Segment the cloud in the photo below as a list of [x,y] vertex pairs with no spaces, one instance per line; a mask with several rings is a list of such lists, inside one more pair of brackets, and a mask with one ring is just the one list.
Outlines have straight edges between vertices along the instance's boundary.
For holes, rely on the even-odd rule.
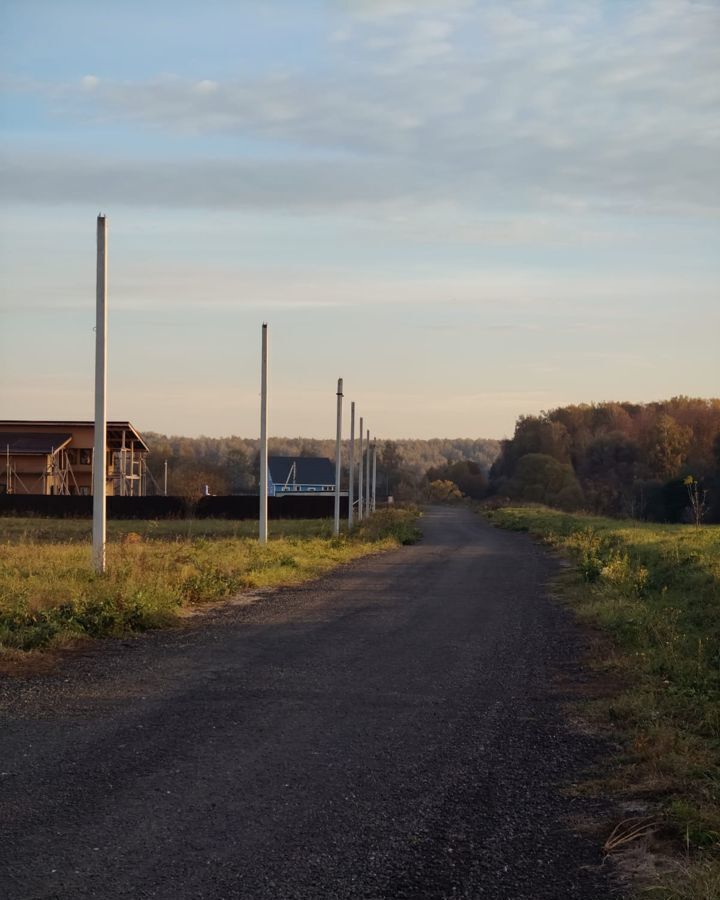
[[376,161],[328,160],[206,160],[178,162],[111,160],[33,154],[6,158],[0,174],[0,192],[8,202],[47,204],[93,205],[103,209],[119,205],[189,208],[289,210],[308,212],[366,209],[372,205],[400,203],[426,188],[431,191],[430,179],[417,170],[410,174],[399,165]]
[[[473,209],[582,210],[703,214],[720,206],[716,159],[720,151],[720,133],[715,125],[720,88],[716,48],[720,18],[715,3],[651,0],[628,5],[516,3],[366,2],[348,4],[345,17],[332,16],[326,40],[337,55],[332,70],[305,70],[218,80],[165,77],[133,82],[104,79],[92,85],[36,86],[23,89],[45,92],[57,115],[102,127],[122,121],[140,133],[166,134],[169,155],[189,137],[197,141],[242,141],[242,159],[236,163],[168,160],[166,167],[119,161],[106,166],[106,186],[113,196],[122,189],[129,201],[194,206],[210,205],[334,209],[360,204],[381,206],[401,200],[417,208],[445,202]],[[15,172],[10,198],[38,201],[41,193],[69,196],[71,183],[85,196],[102,177],[101,167],[82,161],[82,173],[61,160],[55,165],[38,157],[35,176],[27,159],[9,160]],[[267,162],[269,145],[277,164]]]

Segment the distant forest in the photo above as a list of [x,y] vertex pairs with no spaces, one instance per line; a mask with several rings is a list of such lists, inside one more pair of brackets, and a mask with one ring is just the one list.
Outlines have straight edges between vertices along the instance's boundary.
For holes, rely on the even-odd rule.
[[[193,497],[202,493],[206,484],[211,494],[223,494],[253,492],[257,490],[259,466],[259,440],[233,436],[220,438],[168,436],[152,432],[143,432],[150,449],[148,465],[158,490],[162,487],[164,461],[168,461],[168,494]],[[426,473],[434,467],[446,467],[462,462],[471,463],[473,468],[486,475],[500,451],[500,441],[488,439],[410,439],[394,441],[378,441],[378,487],[381,494],[391,493],[399,499],[417,498],[426,483]],[[334,459],[336,441],[305,438],[269,438],[269,452],[273,455],[325,457]],[[343,442],[343,458],[346,465],[349,452],[349,441]]]
[[699,508],[704,521],[720,522],[720,399],[703,399],[680,396],[667,401],[643,404],[611,403],[566,406],[535,416],[519,417],[513,438],[502,442],[501,452],[490,470],[490,494],[551,505],[570,510],[583,509],[603,514],[676,522],[693,518],[693,503]]
[[[667,401],[639,404],[625,402],[573,405],[518,418],[513,438],[502,441],[486,439],[449,439],[378,441],[378,489],[381,497],[390,494],[399,500],[452,499],[464,496],[479,500],[538,502],[563,509],[670,522],[688,521],[700,512],[703,522],[720,522],[720,399],[703,399],[680,396]],[[193,498],[207,489],[214,494],[256,492],[258,484],[258,441],[239,437],[213,438],[169,437],[151,432],[144,435],[151,449],[148,465],[160,488],[165,459],[168,463],[168,493]],[[334,457],[335,441],[304,438],[271,438],[271,455]],[[344,441],[343,458],[346,466],[350,442]]]

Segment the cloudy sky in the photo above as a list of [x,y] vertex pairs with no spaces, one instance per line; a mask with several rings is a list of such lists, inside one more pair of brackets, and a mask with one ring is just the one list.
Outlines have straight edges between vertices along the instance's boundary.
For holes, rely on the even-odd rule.
[[267,319],[271,330],[271,433],[325,436],[334,434],[334,393],[337,376],[380,437],[501,436],[511,433],[516,416],[570,402],[718,394],[720,381],[719,316],[720,3],[715,0],[312,0],[92,3],[79,0],[4,0],[0,9],[3,144],[0,235],[0,417],[92,417],[95,216],[105,211],[110,231],[110,414],[149,429],[188,434],[258,434],[259,326]]

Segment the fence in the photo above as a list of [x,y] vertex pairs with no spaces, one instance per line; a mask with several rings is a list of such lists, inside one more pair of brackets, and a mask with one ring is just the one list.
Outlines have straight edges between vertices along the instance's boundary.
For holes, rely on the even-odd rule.
[[[219,518],[242,520],[257,520],[259,516],[259,496],[221,496],[203,497],[194,502],[180,497],[153,496],[139,497],[107,497],[107,514],[110,519]],[[55,518],[92,518],[92,497],[86,496],[0,494],[0,516],[31,516]],[[317,496],[268,497],[269,519],[309,519],[332,518],[334,511],[334,495]],[[341,515],[346,517],[348,497],[341,497]]]

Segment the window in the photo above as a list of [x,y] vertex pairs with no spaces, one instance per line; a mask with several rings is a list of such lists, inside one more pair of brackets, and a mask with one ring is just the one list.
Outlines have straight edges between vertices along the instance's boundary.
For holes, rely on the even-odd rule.
[[80,449],[79,452],[79,461],[80,465],[92,465],[92,451],[89,449]]

